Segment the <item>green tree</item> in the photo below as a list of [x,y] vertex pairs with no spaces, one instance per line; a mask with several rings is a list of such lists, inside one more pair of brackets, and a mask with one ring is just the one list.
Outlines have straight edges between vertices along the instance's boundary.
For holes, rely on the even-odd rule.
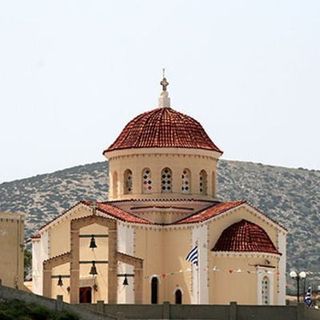
[[24,276],[25,280],[26,278],[30,273],[32,268],[32,254],[30,250],[26,249],[24,251]]

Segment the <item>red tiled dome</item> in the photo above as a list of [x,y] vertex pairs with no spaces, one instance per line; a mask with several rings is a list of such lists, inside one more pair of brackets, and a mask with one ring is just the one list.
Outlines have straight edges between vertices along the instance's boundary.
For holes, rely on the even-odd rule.
[[168,147],[181,148],[192,148],[216,151],[222,154],[222,152],[211,140],[202,127],[199,122],[188,116],[174,110],[168,107],[159,108],[140,114],[128,123],[113,144],[106,150],[103,152],[123,149],[140,148],[164,148]]
[[212,250],[213,251],[222,251],[245,252],[263,252],[267,253],[280,254],[277,250],[269,237],[265,231],[259,226],[246,220],[241,220],[241,221],[230,226],[223,231],[220,237]]

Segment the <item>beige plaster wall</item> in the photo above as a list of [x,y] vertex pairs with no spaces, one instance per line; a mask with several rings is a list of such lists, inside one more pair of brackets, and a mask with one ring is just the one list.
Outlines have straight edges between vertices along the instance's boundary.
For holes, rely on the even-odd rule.
[[142,210],[137,211],[135,214],[142,218],[146,219],[155,223],[162,224],[170,224],[178,220],[180,220],[190,215],[190,212],[187,213],[183,212],[176,212],[172,210],[173,211],[166,210],[166,212],[162,212],[165,210],[146,209],[145,208],[143,213]]
[[[72,219],[90,215],[92,212],[90,208],[81,207],[76,209],[72,209],[69,215],[58,221],[48,229],[50,236],[50,257],[54,257],[70,251],[70,223]],[[107,301],[108,275],[107,277],[108,268],[108,264],[96,264],[98,274],[93,281],[93,276],[89,274],[92,264],[88,263],[89,264],[80,264],[80,287],[98,285],[98,290],[96,291],[92,290],[93,303],[99,300]],[[93,250],[89,248],[90,238],[85,238],[80,238],[80,261],[95,261],[99,260],[106,261],[108,260],[108,238],[95,237],[97,248]],[[70,296],[66,289],[70,284],[70,280],[63,278],[63,287],[58,287],[57,284],[58,279],[54,278],[52,280],[52,297],[55,297],[58,293],[64,296],[65,301],[69,301]],[[89,235],[93,234],[108,235],[108,228],[102,226],[97,224],[93,224],[80,229],[80,235]],[[53,269],[53,275],[70,275],[70,264],[64,264]]]
[[156,201],[153,199],[148,200],[122,201],[117,201],[112,203],[123,210],[133,214],[157,224],[168,224],[184,218],[196,212],[206,208],[212,205],[212,201],[194,200],[195,199],[185,200],[166,200]]
[[150,303],[151,299],[151,276],[157,276],[159,280],[159,303],[166,301],[175,302],[174,292],[178,288],[182,290],[183,294],[183,303],[191,303],[191,297],[190,291],[191,285],[191,272],[186,270],[190,267],[190,263],[185,261],[185,257],[190,250],[191,238],[191,230],[186,228],[161,230],[153,228],[148,229],[136,227],[135,234],[135,250],[134,255],[140,258],[144,259],[144,282],[143,286],[144,294],[143,303]]
[[[231,254],[228,256],[217,256],[213,254],[209,254],[209,269],[208,273],[209,281],[209,303],[214,304],[228,304],[232,301],[235,301],[239,304],[257,304],[257,291],[258,287],[257,278],[257,268],[254,266],[260,264],[265,265],[266,258],[270,262],[270,268],[266,268],[272,273],[266,273],[270,279],[273,278],[273,290],[271,293],[275,299],[277,295],[276,290],[278,268],[271,268],[271,266],[277,266],[278,262],[278,258],[273,257],[269,255],[259,255],[261,256],[249,255],[235,256]],[[236,270],[241,270],[241,272],[236,272]]]
[[0,212],[0,240],[1,248],[0,271],[0,277],[2,284],[9,287],[23,289],[24,271],[24,215],[18,213]]
[[92,215],[92,211],[90,208],[83,206],[79,206],[79,207],[71,209],[69,213],[66,214],[60,218],[60,217],[48,228],[50,241],[49,248],[50,246],[49,255],[50,258],[61,254],[70,251],[70,221],[73,219],[82,217]]
[[[152,232],[143,227],[135,227],[134,236],[135,243],[134,250],[134,256],[141,258],[145,261],[143,265],[144,269],[143,298],[143,303],[151,303],[150,287],[151,279],[145,279],[146,276],[159,276],[163,273],[162,271],[164,266],[163,249],[163,233],[159,230],[155,230]],[[159,278],[160,282],[159,293],[159,301],[163,301],[164,297],[164,289],[162,284],[162,280]]]
[[[218,219],[212,220],[208,223],[208,247],[209,251],[208,255],[209,265],[209,303],[228,303],[233,300],[243,304],[248,303],[257,304],[257,296],[256,289],[252,291],[252,288],[257,288],[257,280],[256,275],[247,273],[229,273],[228,270],[238,269],[247,270],[255,270],[254,264],[266,264],[266,260],[272,261],[271,265],[275,267],[273,290],[273,303],[276,304],[279,296],[279,269],[279,262],[280,256],[264,254],[249,256],[232,258],[232,254],[228,257],[217,257],[211,250],[224,230],[231,225],[243,219],[245,219],[258,225],[265,230],[277,249],[281,252],[278,241],[279,236],[279,232],[284,233],[278,229],[275,225],[252,209],[243,206],[226,214],[221,215]],[[217,272],[211,271],[215,267],[225,271]],[[239,288],[235,290],[232,288]]]
[[[191,249],[192,239],[192,233],[191,229],[183,228],[175,229],[177,228],[168,228],[164,230],[164,249],[165,255],[164,273],[169,274],[163,281],[165,289],[164,301],[168,301],[171,303],[175,303],[175,299],[174,292],[179,288],[183,294],[183,303],[187,304],[191,304],[191,282],[192,284],[191,264],[185,260],[185,258]],[[184,271],[180,273],[176,272]],[[173,275],[169,273],[175,273]]]
[[[216,170],[217,160],[220,155],[218,153],[203,150],[162,148],[157,149],[152,148],[138,149],[108,152],[109,166],[109,175],[110,183],[109,200],[152,198],[162,198],[167,199],[172,198],[182,198],[213,199],[216,195],[216,182],[211,179],[216,180]],[[172,171],[172,193],[161,193],[161,171],[168,166]],[[152,192],[143,194],[142,188],[142,173],[145,168],[151,169],[152,188]],[[189,195],[181,192],[182,177],[183,169],[189,169],[191,173],[191,191]],[[131,194],[124,194],[124,173],[127,169],[131,169],[133,176],[133,189]],[[207,195],[200,194],[199,187],[199,172],[204,169],[207,173]],[[117,176],[117,181],[114,180]]]
[[[53,278],[52,281],[52,296],[50,297],[54,298],[58,295],[63,295],[63,301],[68,302],[70,302],[70,295],[67,289],[70,285],[70,278],[64,278],[62,279],[63,283],[63,287],[62,285],[61,287],[57,285],[58,279],[59,278]],[[65,275],[70,275],[70,264],[68,263],[57,267],[53,268],[52,272],[52,276]]]
[[[94,277],[92,275],[88,275],[92,264],[80,264],[80,287],[92,287],[92,303],[95,303],[99,300],[103,300],[107,303],[107,265],[96,264],[98,275]],[[63,295],[63,300],[66,302],[70,302],[70,294],[67,287],[70,287],[70,278],[62,278],[63,283],[62,287],[57,285],[58,280],[57,275],[70,275],[70,264],[68,263],[57,267],[53,268],[52,275],[55,276],[52,280],[52,292],[51,297],[54,298],[58,295]],[[96,290],[94,289],[94,285],[97,285]]]

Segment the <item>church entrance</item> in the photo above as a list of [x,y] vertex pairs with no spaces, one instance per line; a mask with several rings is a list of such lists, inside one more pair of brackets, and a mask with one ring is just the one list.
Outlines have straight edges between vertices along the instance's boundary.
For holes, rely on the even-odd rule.
[[180,289],[177,289],[175,292],[175,303],[178,304],[182,304],[182,293]]
[[153,277],[151,281],[151,304],[158,304],[158,279],[155,277]]
[[92,288],[90,287],[82,287],[80,288],[79,289],[79,302],[82,303],[92,303]]

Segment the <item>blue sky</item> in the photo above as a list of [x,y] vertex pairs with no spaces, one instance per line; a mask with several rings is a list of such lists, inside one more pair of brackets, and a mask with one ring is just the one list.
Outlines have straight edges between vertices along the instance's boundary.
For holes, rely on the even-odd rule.
[[169,91],[173,108],[190,115],[200,121],[211,138],[224,152],[223,158],[292,167],[320,169],[319,127],[320,111],[320,1],[189,1],[185,0],[141,1],[79,1],[9,1],[1,0],[0,5],[0,150],[0,182],[41,174],[77,165],[103,160],[102,151],[112,143],[126,123],[136,115],[157,106],[162,70],[164,66],[170,83]]

